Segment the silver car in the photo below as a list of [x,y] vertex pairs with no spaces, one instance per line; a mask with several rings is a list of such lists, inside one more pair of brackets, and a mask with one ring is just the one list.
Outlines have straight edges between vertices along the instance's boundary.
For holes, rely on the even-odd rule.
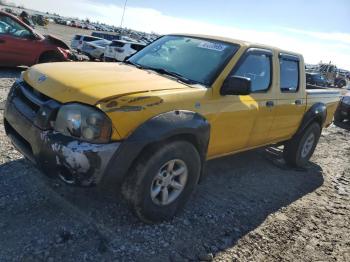
[[95,36],[79,35],[75,35],[71,41],[71,48],[77,50],[79,52],[80,52],[84,43],[90,42],[98,40],[102,40],[102,38],[94,37]]
[[112,42],[104,39],[101,39],[103,40],[99,40],[90,42],[84,42],[81,48],[81,52],[90,58],[90,60],[93,60],[98,59],[101,61],[103,60],[105,49],[105,48]]

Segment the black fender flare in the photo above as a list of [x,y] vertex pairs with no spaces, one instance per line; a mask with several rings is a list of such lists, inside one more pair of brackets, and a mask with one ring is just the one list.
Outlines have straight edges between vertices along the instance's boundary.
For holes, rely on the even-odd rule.
[[307,127],[313,122],[315,122],[319,123],[321,128],[322,128],[325,122],[327,115],[327,108],[325,104],[323,103],[315,103],[315,104],[311,106],[307,112],[305,113],[301,123],[295,135],[298,135],[302,133],[305,129]]
[[108,167],[104,180],[115,179],[119,182],[123,181],[123,180],[130,168],[138,157],[147,146],[174,138],[194,138],[194,141],[190,140],[196,147],[200,155],[202,161],[201,174],[203,173],[206,158],[210,135],[210,125],[206,118],[195,112],[183,110],[175,110],[160,114],[148,120],[142,124],[126,139],[122,141],[119,148],[112,158]]

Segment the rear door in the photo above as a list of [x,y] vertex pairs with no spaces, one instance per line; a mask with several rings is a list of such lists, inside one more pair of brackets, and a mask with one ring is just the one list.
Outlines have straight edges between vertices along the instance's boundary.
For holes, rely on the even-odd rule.
[[290,138],[297,131],[305,111],[306,106],[305,83],[305,72],[303,67],[303,63],[298,56],[284,53],[280,53],[278,58],[279,62],[279,67],[277,68],[280,80],[280,84],[276,94],[276,101],[275,110],[276,112],[274,122],[271,131],[271,139],[276,140],[282,140]]
[[8,66],[31,65],[34,63],[37,56],[37,40],[34,36],[32,32],[27,28],[11,17],[0,13],[0,64]]

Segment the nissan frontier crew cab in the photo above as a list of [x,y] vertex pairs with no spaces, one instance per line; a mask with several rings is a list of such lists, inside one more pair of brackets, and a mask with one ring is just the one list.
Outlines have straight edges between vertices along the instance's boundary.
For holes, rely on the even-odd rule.
[[284,144],[284,159],[289,166],[302,166],[306,164],[314,151],[323,128],[331,124],[339,99],[339,93],[329,90],[306,90],[306,81],[303,57],[298,54],[272,47],[224,38],[198,35],[168,35],[160,38],[122,63],[53,63],[37,65],[30,68],[17,80],[11,89],[6,104],[4,124],[8,135],[17,149],[50,176],[57,176],[69,184],[88,186],[106,182],[119,182],[121,191],[135,214],[142,220],[149,223],[170,219],[185,203],[203,175],[204,165],[207,160],[271,144]]

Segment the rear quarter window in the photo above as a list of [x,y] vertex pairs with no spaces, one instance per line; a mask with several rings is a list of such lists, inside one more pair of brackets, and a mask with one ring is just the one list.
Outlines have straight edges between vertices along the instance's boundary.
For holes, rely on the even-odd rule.
[[82,35],[75,35],[74,40],[80,40],[81,36]]
[[287,58],[283,58],[281,55],[280,60],[280,88],[282,92],[297,92],[299,88],[299,62],[298,58],[292,59]]

